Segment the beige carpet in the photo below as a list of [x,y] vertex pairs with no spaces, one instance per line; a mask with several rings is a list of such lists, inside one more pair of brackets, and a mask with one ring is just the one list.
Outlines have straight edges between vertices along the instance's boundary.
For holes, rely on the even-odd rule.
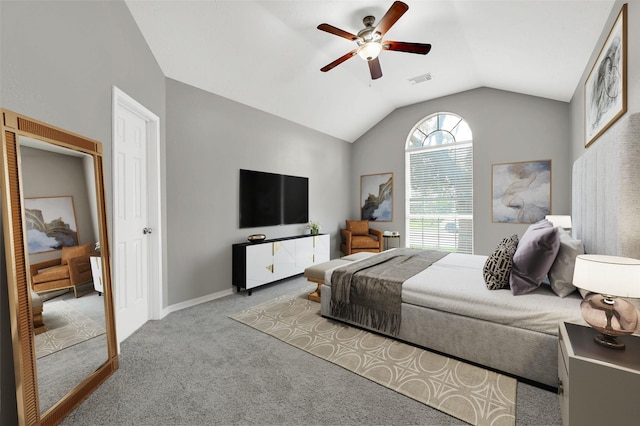
[[61,300],[59,301],[48,301],[44,304],[43,315],[44,322],[47,327],[47,332],[35,335],[36,357],[40,358],[50,354],[74,345],[105,333],[105,329],[99,324],[69,304]]
[[321,317],[319,303],[308,301],[304,294],[283,296],[229,316],[231,318],[277,338],[294,346],[448,414],[473,425],[515,425],[516,380],[512,378],[436,354],[404,343]]

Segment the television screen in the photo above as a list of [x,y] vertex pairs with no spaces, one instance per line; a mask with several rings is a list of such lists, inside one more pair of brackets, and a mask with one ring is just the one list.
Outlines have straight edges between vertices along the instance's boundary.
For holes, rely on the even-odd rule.
[[240,169],[240,228],[303,223],[308,222],[308,178]]

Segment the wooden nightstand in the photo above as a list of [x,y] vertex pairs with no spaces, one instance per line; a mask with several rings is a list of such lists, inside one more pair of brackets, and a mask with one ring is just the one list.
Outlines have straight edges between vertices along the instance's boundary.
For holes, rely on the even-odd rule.
[[595,343],[592,337],[599,332],[589,327],[561,322],[559,329],[559,351],[558,355],[559,393],[560,408],[564,425],[637,425],[640,420],[640,336],[626,336],[618,339],[626,344],[626,350],[617,350],[606,348]]

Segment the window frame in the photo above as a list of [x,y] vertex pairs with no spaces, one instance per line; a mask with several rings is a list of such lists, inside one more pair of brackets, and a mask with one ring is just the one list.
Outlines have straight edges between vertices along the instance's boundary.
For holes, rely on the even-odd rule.
[[[464,118],[457,114],[449,112],[437,112],[424,117],[413,126],[406,139],[405,150],[405,246],[473,254],[474,249],[473,198],[473,135],[469,126]],[[456,179],[462,179],[462,189],[470,195],[466,197],[445,198],[455,203],[461,202],[466,207],[467,213],[461,212],[448,213],[444,212],[426,213],[418,214],[412,213],[412,204],[418,197],[413,196],[412,163],[412,156],[421,155],[431,152],[438,152],[445,150],[454,154],[453,162],[457,164],[460,155],[460,164],[467,164],[468,168],[466,173],[457,174]],[[457,140],[451,131],[461,124],[465,126],[461,134],[464,140]],[[422,125],[435,118],[437,126],[429,128],[430,132],[424,132]],[[412,226],[417,220],[421,222],[417,235],[411,232]],[[455,126],[448,128],[441,125],[448,122],[448,117],[454,117]],[[422,145],[416,145],[415,131],[422,133]],[[433,134],[437,132],[446,132],[452,137],[439,138]],[[425,239],[425,232],[427,228],[431,229],[430,235]],[[440,143],[432,143],[439,140],[444,141]],[[432,142],[425,146],[425,142]],[[426,175],[428,177],[428,172],[425,168]],[[471,181],[465,184],[464,180]]]

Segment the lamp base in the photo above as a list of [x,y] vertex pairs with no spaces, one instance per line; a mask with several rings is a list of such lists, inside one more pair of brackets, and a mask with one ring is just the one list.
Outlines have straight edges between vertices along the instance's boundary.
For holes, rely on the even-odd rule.
[[617,340],[616,336],[611,336],[604,334],[600,334],[595,336],[594,337],[594,341],[599,344],[608,348],[620,350],[625,350],[625,344]]
[[594,341],[599,344],[608,348],[622,350],[625,348],[624,343],[618,341],[615,337],[631,334],[636,330],[638,323],[638,317],[636,309],[634,305],[622,298],[618,298],[609,295],[593,294],[585,298],[581,303],[581,310],[584,320],[602,334],[594,336]]

